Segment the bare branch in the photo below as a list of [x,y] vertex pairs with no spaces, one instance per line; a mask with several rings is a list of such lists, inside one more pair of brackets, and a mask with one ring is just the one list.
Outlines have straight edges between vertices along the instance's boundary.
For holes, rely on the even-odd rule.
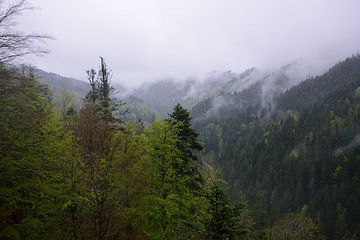
[[14,2],[9,4],[5,8],[5,0],[0,0],[0,9],[6,9],[4,10],[0,10],[0,64],[10,63],[17,59],[20,59],[28,55],[32,55],[41,56],[49,52],[47,50],[36,46],[37,43],[42,42],[48,39],[52,39],[50,36],[38,34],[26,34],[22,31],[14,30],[13,27],[17,25],[15,18],[16,17],[26,10],[30,10],[34,9],[27,3],[27,0],[18,0]]
[[[30,10],[34,9],[26,2],[28,0],[18,0],[20,1],[10,4],[6,9],[5,7],[5,11],[1,11],[0,14],[0,26],[4,25],[5,26],[12,25],[16,24],[13,19],[15,17],[25,10]],[[0,6],[4,4],[2,0],[0,3]]]

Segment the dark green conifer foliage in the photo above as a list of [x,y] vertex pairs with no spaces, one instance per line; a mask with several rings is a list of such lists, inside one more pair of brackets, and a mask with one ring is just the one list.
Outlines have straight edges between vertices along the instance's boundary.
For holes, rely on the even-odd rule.
[[179,175],[188,175],[190,178],[189,183],[194,186],[198,185],[197,187],[198,189],[201,182],[201,177],[198,171],[198,167],[197,158],[193,151],[201,151],[203,148],[201,144],[198,139],[198,133],[192,128],[191,124],[191,120],[190,113],[178,103],[174,108],[172,113],[169,115],[170,119],[168,119],[169,123],[177,126],[177,130],[178,140],[176,144],[177,147],[180,151],[182,160],[181,165],[176,166]]
[[203,149],[202,145],[201,144],[198,139],[198,134],[191,126],[191,121],[192,119],[188,110],[184,108],[178,103],[174,108],[172,113],[170,115],[169,113],[170,119],[170,120],[176,123],[180,124],[178,136],[179,136],[180,141],[178,145],[181,150],[183,150],[187,157],[197,161],[197,157],[193,154],[192,150],[197,150],[199,151]]
[[210,218],[205,222],[206,232],[206,239],[213,240],[228,240],[243,239],[246,235],[248,231],[240,225],[239,217],[244,206],[243,204],[236,204],[234,207],[230,206],[229,202],[225,193],[217,184],[213,184],[208,191],[206,195],[209,202],[208,211]]
[[[246,199],[259,225],[265,227],[271,225],[288,212],[298,212],[306,205],[310,217],[319,220],[321,229],[328,239],[342,239],[352,235],[358,240],[360,235],[359,195],[360,183],[360,146],[359,142],[360,108],[359,94],[360,78],[360,55],[356,55],[336,65],[323,75],[306,80],[288,90],[274,99],[276,110],[264,109],[260,101],[257,106],[253,104],[262,99],[256,94],[251,94],[250,103],[243,99],[248,95],[245,91],[229,96],[232,102],[238,103],[243,108],[233,109],[219,109],[220,113],[204,121],[194,119],[194,123],[204,135],[204,154],[215,154],[217,165],[221,167],[224,179],[228,184],[231,200]],[[206,111],[199,106],[193,108],[194,112]],[[214,135],[219,140],[214,143]]]

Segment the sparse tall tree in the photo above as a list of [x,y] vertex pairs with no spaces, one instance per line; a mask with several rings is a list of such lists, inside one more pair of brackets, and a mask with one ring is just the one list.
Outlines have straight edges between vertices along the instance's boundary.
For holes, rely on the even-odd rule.
[[111,72],[108,68],[107,65],[102,57],[100,57],[100,68],[98,72],[93,69],[87,71],[88,78],[91,88],[90,92],[86,95],[86,101],[94,104],[98,112],[103,120],[111,125],[117,123],[122,122],[121,119],[114,117],[113,113],[118,110],[121,105],[123,105],[123,102],[119,100],[112,97],[115,91],[115,90],[111,85],[111,80],[112,76]]
[[84,163],[85,175],[85,184],[89,192],[85,196],[89,201],[89,207],[88,211],[90,222],[87,229],[84,230],[86,238],[94,237],[99,240],[113,239],[117,234],[119,227],[115,227],[115,220],[117,214],[119,216],[118,207],[122,198],[119,184],[122,182],[115,180],[120,178],[121,173],[117,167],[120,165],[121,157],[121,147],[122,137],[119,131],[114,127],[118,121],[113,115],[113,111],[117,109],[118,103],[110,97],[114,90],[110,84],[111,74],[104,61],[101,57],[100,69],[97,74],[93,69],[87,72],[91,89],[86,98],[84,106],[80,112],[76,131],[76,135],[79,140],[80,152]]

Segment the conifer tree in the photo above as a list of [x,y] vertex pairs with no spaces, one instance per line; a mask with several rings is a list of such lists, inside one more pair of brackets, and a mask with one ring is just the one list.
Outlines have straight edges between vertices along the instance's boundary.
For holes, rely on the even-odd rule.
[[198,133],[192,128],[191,124],[191,120],[190,113],[178,103],[174,108],[172,113],[168,115],[170,118],[168,120],[171,125],[177,125],[177,133],[178,141],[175,143],[180,152],[182,161],[180,165],[176,166],[179,175],[186,175],[190,177],[191,185],[196,188],[199,188],[202,180],[200,174],[198,170],[198,164],[196,155],[194,155],[194,151],[201,151],[203,148],[201,144],[198,139]]
[[208,212],[210,216],[205,223],[206,231],[206,239],[213,240],[243,239],[243,237],[246,237],[248,230],[240,225],[239,217],[244,206],[243,204],[236,204],[235,206],[231,207],[228,201],[227,197],[225,193],[217,184],[213,183],[213,184],[209,189],[206,196],[209,202],[208,208]]

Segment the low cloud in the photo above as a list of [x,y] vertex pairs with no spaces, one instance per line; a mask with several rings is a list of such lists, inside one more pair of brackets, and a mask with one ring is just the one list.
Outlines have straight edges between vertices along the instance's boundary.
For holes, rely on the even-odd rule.
[[264,68],[270,71],[295,60],[305,61],[316,67],[327,67],[344,58],[360,50],[360,0],[339,1],[335,0],[307,0],[299,1],[277,0],[266,1],[256,0],[223,0],[171,0],[126,0],[122,1],[112,0],[103,1],[93,0],[64,0],[60,1],[35,0],[31,3],[42,10],[28,13],[22,17],[22,28],[28,32],[46,33],[57,39],[49,42],[47,48],[52,51],[47,57],[33,59],[36,65],[45,70],[85,80],[85,70],[98,67],[98,57],[103,55],[114,74],[114,80],[127,86],[136,87],[149,80],[170,77],[185,79],[189,76],[200,76],[214,70],[221,72],[230,70],[238,73],[252,67]]

